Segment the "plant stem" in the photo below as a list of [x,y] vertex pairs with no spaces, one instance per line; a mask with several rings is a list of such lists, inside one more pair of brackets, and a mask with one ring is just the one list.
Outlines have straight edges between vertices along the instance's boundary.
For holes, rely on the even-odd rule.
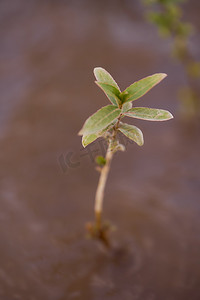
[[110,167],[113,156],[115,152],[112,148],[112,145],[115,140],[116,140],[117,130],[119,126],[121,118],[121,115],[120,115],[117,122],[113,128],[113,132],[111,137],[108,141],[108,146],[105,158],[106,160],[106,164],[102,167],[98,185],[97,188],[95,200],[95,204],[94,211],[95,209],[96,226],[97,230],[101,231],[101,226],[102,212],[104,195],[105,187],[107,181],[109,170],[110,172]]
[[114,152],[114,151],[111,150],[111,140],[109,140],[108,148],[107,150],[105,160],[106,158],[106,164],[102,167],[98,185],[97,188],[95,200],[95,205],[94,209],[95,211],[96,223],[97,229],[101,230],[101,221],[103,202],[105,186],[107,181],[108,175],[110,168],[111,163]]

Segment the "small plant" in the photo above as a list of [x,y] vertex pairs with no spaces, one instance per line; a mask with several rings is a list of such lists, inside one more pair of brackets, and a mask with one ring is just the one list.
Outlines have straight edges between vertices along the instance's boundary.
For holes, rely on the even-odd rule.
[[112,104],[103,107],[87,119],[79,133],[82,137],[82,145],[85,147],[100,137],[104,138],[107,142],[108,146],[105,158],[101,156],[97,157],[96,160],[100,174],[100,177],[96,193],[94,211],[95,209],[95,224],[88,224],[87,228],[91,237],[100,239],[102,241],[108,246],[109,244],[107,234],[109,228],[108,224],[102,223],[102,212],[104,193],[106,183],[113,155],[118,151],[125,151],[125,146],[119,143],[117,136],[118,132],[120,132],[140,146],[144,143],[142,131],[135,126],[122,122],[122,120],[125,116],[152,121],[162,121],[171,119],[173,117],[171,113],[165,110],[142,107],[132,107],[132,102],[143,96],[145,94],[167,76],[165,73],[160,73],[149,76],[132,84],[122,92],[115,81],[109,73],[101,67],[94,68],[94,74],[96,78],[95,82],[104,92]]

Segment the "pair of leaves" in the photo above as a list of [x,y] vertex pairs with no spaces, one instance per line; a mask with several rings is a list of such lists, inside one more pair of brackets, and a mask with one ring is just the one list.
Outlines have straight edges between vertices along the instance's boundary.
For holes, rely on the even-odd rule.
[[[144,94],[154,86],[159,83],[162,79],[166,77],[166,74],[156,74],[147,77],[139,81],[134,83],[121,93],[121,92],[116,82],[108,72],[102,68],[95,68],[94,73],[97,80],[96,82],[103,90],[113,105],[108,105],[100,109],[95,113],[87,119],[83,127],[79,133],[79,135],[83,135],[82,142],[83,146],[85,147],[92,142],[105,133],[113,123],[125,116],[141,119],[153,121],[161,121],[168,120],[174,117],[169,112],[165,110],[148,108],[142,107],[136,107],[132,108],[132,104],[131,101],[133,101],[144,95]],[[143,135],[140,129],[132,125],[126,124],[120,122],[118,130],[125,134],[129,138],[135,141],[140,147],[143,143]]]
[[95,82],[104,92],[113,105],[120,107],[124,105],[129,102],[136,100],[141,97],[145,94],[167,76],[166,74],[162,73],[158,73],[147,77],[132,84],[122,92],[120,91],[119,87],[115,81],[109,73],[105,70],[102,68],[98,67],[94,69],[94,74],[97,80]]
[[[137,143],[140,146],[142,146],[144,142],[143,135],[141,130],[135,126],[120,122],[118,129],[118,130],[130,139]],[[82,145],[85,147],[89,144],[96,140],[96,139],[104,134],[104,129],[103,131],[96,133],[89,134],[85,135],[83,135],[82,140]]]

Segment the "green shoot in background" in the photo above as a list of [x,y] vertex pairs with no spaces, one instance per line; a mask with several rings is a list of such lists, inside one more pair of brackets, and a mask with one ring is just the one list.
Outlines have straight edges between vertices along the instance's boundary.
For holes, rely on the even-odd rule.
[[104,69],[100,67],[94,68],[94,74],[96,78],[95,82],[103,91],[111,102],[111,105],[104,106],[86,120],[82,128],[79,133],[82,137],[82,145],[85,147],[100,137],[104,138],[107,142],[107,150],[105,158],[101,156],[97,157],[96,161],[99,166],[100,176],[96,193],[94,211],[95,209],[95,224],[88,224],[88,230],[91,236],[99,239],[109,246],[107,235],[108,226],[102,223],[102,213],[104,193],[106,183],[113,155],[118,151],[125,151],[125,146],[119,143],[117,135],[120,132],[140,146],[144,144],[143,134],[141,130],[135,126],[122,122],[122,120],[125,116],[140,119],[151,121],[164,121],[173,118],[172,114],[166,110],[142,107],[132,107],[132,102],[138,99],[147,93],[152,88],[165,78],[167,75],[163,73],[158,73],[140,80],[132,84],[122,92],[117,84],[110,74]]
[[187,120],[196,120],[195,116],[196,117],[200,117],[199,85],[200,71],[200,62],[196,61],[193,56],[190,49],[189,44],[189,39],[191,35],[195,30],[191,24],[183,21],[183,10],[180,5],[186,1],[184,0],[143,0],[147,7],[148,7],[148,11],[146,15],[148,20],[157,26],[158,29],[161,36],[165,38],[171,39],[172,45],[172,54],[182,65],[186,80],[186,86],[180,88],[178,93],[182,104],[180,108],[182,116]]

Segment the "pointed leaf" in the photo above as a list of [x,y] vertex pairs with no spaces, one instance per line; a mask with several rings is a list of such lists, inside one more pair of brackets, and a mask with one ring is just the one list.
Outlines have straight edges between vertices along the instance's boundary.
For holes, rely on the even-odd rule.
[[158,73],[153,75],[152,75],[142,79],[136,82],[129,86],[126,90],[121,93],[122,102],[129,102],[137,99],[141,97],[145,94],[152,88],[156,85],[167,76],[166,74],[162,73]]
[[120,125],[118,129],[120,131],[126,136],[130,139],[134,141],[140,146],[142,146],[144,142],[143,138],[143,134],[141,130],[135,126],[124,123],[120,123]]
[[121,112],[121,110],[117,107],[112,105],[108,105],[100,109],[86,120],[82,129],[80,130],[79,135],[87,135],[95,133],[97,133],[105,128],[110,124],[117,118],[118,118]]
[[82,144],[84,148],[88,145],[94,141],[99,137],[98,134],[90,134],[88,135],[83,135],[82,138]]
[[94,74],[96,78],[97,81],[102,83],[106,83],[111,85],[113,86],[120,91],[119,87],[115,81],[109,73],[104,69],[100,67],[96,67],[95,69],[94,67]]
[[129,110],[130,111],[125,112],[125,115],[131,117],[139,119],[147,120],[152,121],[163,121],[168,120],[173,118],[173,116],[170,112],[166,110],[149,108],[143,107],[135,107]]
[[120,97],[119,99],[120,92],[117,88],[111,85],[106,83],[102,83],[97,81],[94,82],[102,89],[113,105],[118,106],[120,106],[121,102]]

